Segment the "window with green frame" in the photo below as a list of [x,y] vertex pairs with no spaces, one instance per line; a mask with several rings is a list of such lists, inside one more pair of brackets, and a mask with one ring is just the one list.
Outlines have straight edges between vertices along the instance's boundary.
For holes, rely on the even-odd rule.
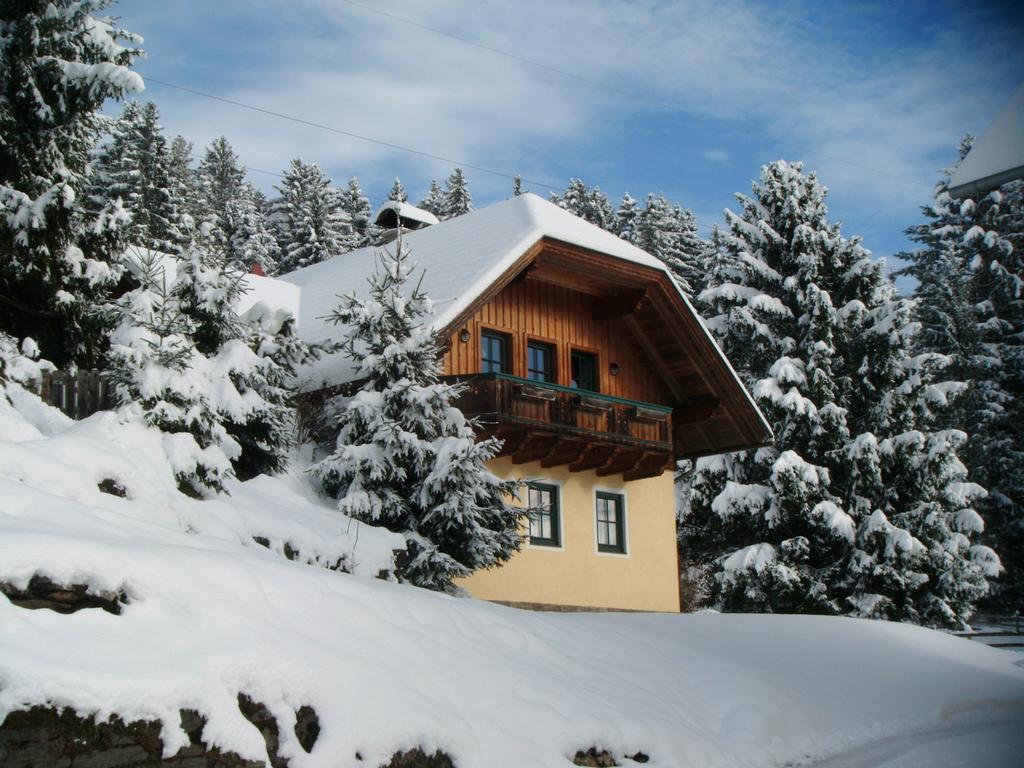
[[596,517],[598,548],[598,552],[608,552],[625,553],[624,530],[624,497],[620,494],[604,492],[596,492]]
[[533,482],[528,484],[528,505],[531,510],[529,518],[530,545],[553,546],[560,546],[560,533],[558,487],[554,485]]

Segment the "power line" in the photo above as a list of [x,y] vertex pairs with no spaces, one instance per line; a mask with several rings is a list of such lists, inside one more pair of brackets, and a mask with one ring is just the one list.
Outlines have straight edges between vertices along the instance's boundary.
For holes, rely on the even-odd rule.
[[[461,167],[467,168],[492,175],[512,179],[516,178],[516,174],[512,174],[400,145],[309,120],[212,94],[147,76],[144,77],[146,81],[245,109],[352,138]],[[564,188],[541,181],[521,177],[521,181],[557,190]]]
[[[414,20],[376,8],[354,0],[340,0],[346,4],[389,19],[481,50],[560,75],[586,84],[596,89],[615,92],[635,100],[655,106],[666,107],[675,110],[681,110],[683,106],[667,100],[651,98],[611,84],[587,77],[517,54],[490,46],[468,38],[420,23]],[[933,182],[927,182],[922,179],[912,179],[812,149],[808,154],[814,154],[827,159],[891,178],[923,186],[930,186]]]

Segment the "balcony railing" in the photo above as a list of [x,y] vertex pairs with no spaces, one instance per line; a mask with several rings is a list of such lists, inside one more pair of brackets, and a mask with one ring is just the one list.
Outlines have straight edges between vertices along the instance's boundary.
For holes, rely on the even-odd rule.
[[[542,448],[524,453],[522,448],[515,453],[527,461],[538,457],[549,466],[565,463],[586,468],[602,466],[591,461],[581,463],[581,454],[594,448],[600,454],[601,447],[610,448],[606,453],[608,465],[603,468],[622,466],[635,470],[638,463],[648,467],[661,467],[672,459],[672,441],[671,408],[498,373],[454,377],[466,384],[466,390],[456,404],[467,415],[476,416],[486,431],[495,434],[527,433],[540,439],[552,438],[547,449]],[[521,438],[511,440],[510,452],[523,443]],[[630,455],[634,461],[616,459],[622,452]]]

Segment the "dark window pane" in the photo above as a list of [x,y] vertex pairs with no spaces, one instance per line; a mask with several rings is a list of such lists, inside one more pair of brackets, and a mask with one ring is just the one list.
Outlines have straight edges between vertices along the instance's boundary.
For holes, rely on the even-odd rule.
[[597,373],[597,359],[595,355],[588,353],[574,350],[571,354],[571,387],[593,392],[598,392]]
[[552,345],[532,341],[528,343],[527,378],[534,381],[549,382],[554,382],[554,358]]
[[483,373],[502,373],[507,372],[507,356],[508,340],[506,336],[491,332],[484,332],[481,337],[481,369]]

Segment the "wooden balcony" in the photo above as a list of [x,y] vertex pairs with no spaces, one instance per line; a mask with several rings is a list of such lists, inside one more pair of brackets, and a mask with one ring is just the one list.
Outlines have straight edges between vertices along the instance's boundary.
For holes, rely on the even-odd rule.
[[504,441],[500,455],[510,456],[516,464],[539,461],[543,467],[567,466],[570,471],[594,470],[600,476],[622,474],[626,481],[656,476],[674,465],[671,408],[524,379],[505,374],[480,374],[449,378],[462,382],[466,388],[456,404],[466,415],[477,418],[483,437],[495,436]]

